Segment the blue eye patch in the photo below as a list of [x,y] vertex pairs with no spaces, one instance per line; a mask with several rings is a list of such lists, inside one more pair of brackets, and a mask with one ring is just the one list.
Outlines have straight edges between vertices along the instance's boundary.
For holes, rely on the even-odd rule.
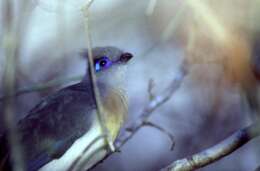
[[102,57],[101,57],[97,59],[94,60],[94,65],[96,73],[97,72],[101,71],[101,70],[109,68],[112,64],[113,63],[108,57],[104,56]]

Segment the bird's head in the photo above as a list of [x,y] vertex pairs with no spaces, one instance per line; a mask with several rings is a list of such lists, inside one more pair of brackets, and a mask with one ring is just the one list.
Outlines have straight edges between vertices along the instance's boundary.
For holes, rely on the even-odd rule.
[[[125,81],[126,76],[125,75],[128,62],[133,56],[130,52],[125,52],[115,47],[107,46],[109,47],[97,47],[92,49],[93,61],[94,69],[96,73],[97,82],[105,84],[114,87],[122,87]],[[83,53],[85,57],[86,56],[88,55],[87,50]],[[88,73],[85,77],[89,77]]]

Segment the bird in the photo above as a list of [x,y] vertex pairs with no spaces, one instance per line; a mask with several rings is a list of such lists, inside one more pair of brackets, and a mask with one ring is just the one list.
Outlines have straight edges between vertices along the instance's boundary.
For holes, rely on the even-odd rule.
[[[104,139],[98,141],[94,145],[90,146],[94,139],[102,135],[102,129],[97,117],[97,107],[89,73],[90,69],[88,68],[82,80],[78,83],[65,87],[42,99],[36,106],[32,108],[24,118],[17,122],[17,128],[26,170],[31,171],[39,170],[44,171],[48,170],[63,171],[71,169],[80,155],[84,156],[77,163],[82,170],[87,170],[104,158],[106,151],[102,151],[88,159],[87,157],[105,143]],[[103,47],[96,47],[92,49],[94,70],[96,77],[96,83],[100,95],[100,99],[103,109],[104,122],[112,141],[115,141],[118,134],[126,119],[128,111],[128,105],[125,85],[126,81],[125,75],[127,66],[133,55],[116,47],[109,46]],[[12,162],[10,158],[10,149],[7,139],[7,132],[0,137],[0,170],[12,170]],[[89,51],[83,50],[81,54],[83,57],[87,57]],[[91,146],[85,154],[82,151]]]

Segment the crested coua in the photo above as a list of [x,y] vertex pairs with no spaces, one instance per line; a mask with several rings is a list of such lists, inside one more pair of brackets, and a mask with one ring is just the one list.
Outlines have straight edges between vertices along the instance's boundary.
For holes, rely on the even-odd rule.
[[[20,142],[22,146],[24,159],[26,166],[26,170],[30,171],[34,171],[38,170],[47,171],[53,170],[58,171],[73,170],[73,168],[79,168],[82,170],[87,170],[99,161],[102,160],[106,153],[105,149],[97,151],[99,148],[105,145],[105,139],[100,139],[92,145],[94,139],[102,135],[102,128],[97,118],[97,110],[92,87],[88,71],[81,82],[64,88],[46,97],[37,105],[22,119],[17,124],[18,132],[20,136]],[[100,98],[103,109],[104,122],[113,141],[115,140],[127,114],[127,104],[124,87],[124,77],[125,68],[129,60],[133,57],[132,54],[125,52],[115,47],[98,47],[92,49],[97,85],[99,90]],[[0,138],[0,170],[11,170],[12,162],[10,158],[8,141],[5,134]],[[87,52],[82,54],[87,55]]]

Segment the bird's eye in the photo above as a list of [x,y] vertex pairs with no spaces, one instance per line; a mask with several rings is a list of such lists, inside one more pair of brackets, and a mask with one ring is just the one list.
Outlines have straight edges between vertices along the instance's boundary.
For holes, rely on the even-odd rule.
[[107,60],[101,60],[99,63],[101,67],[102,67],[106,66],[107,62]]
[[104,56],[104,57],[99,58],[94,61],[96,73],[97,72],[107,68],[111,66],[112,62],[110,61],[108,57]]

